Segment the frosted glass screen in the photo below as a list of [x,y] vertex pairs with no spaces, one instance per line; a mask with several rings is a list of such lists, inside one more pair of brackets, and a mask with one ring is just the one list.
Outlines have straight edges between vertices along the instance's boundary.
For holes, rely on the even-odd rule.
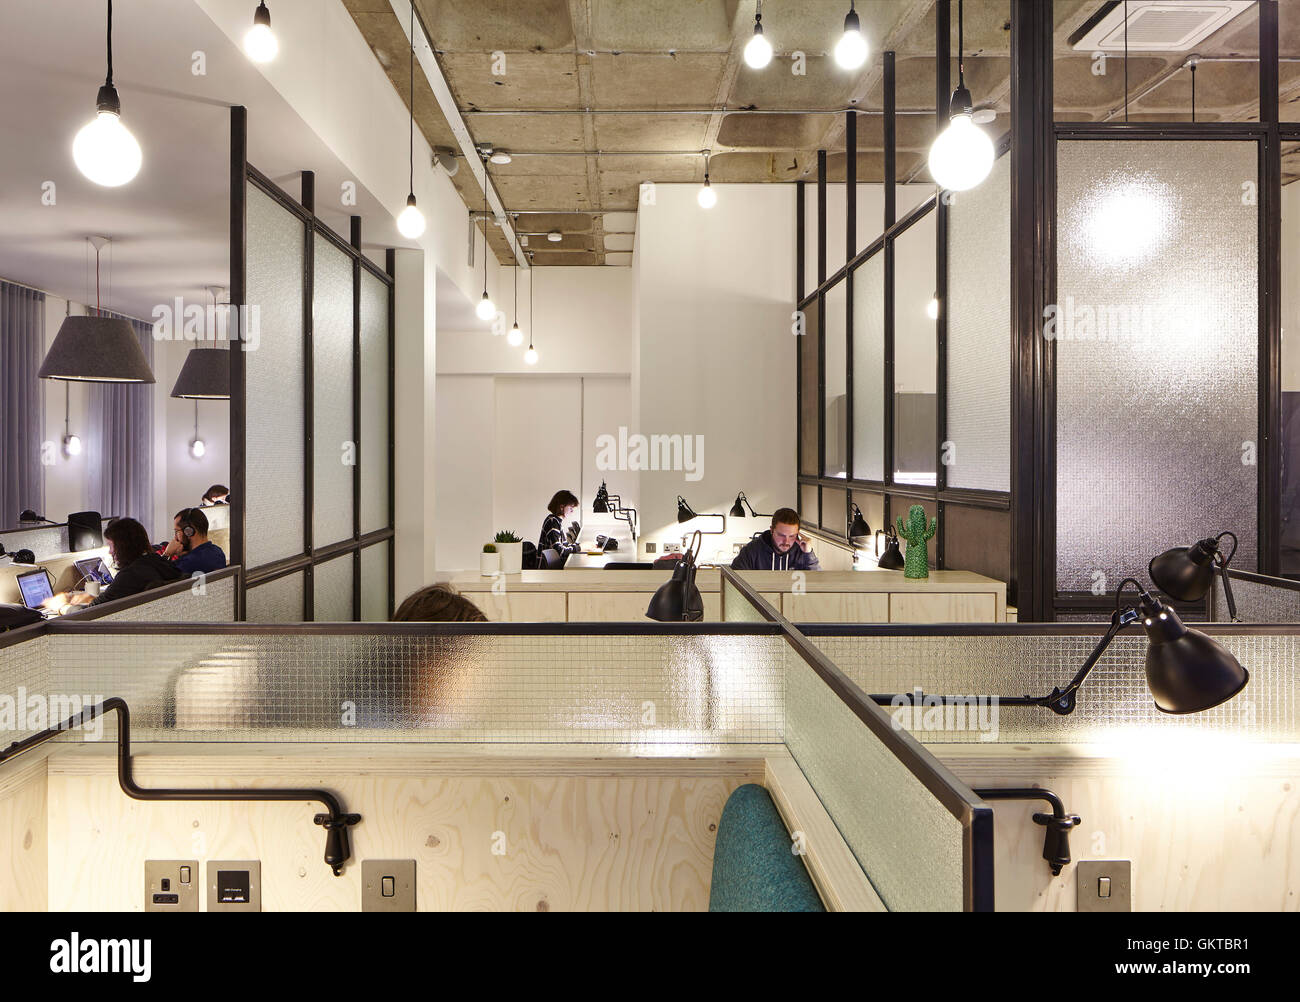
[[798,338],[801,368],[799,412],[800,473],[812,476],[819,476],[819,412],[820,404],[819,381],[819,350],[820,336],[818,300],[814,299],[804,311],[803,324],[804,334]]
[[389,620],[389,564],[391,557],[391,543],[385,542],[367,547],[361,551],[361,619],[365,622],[382,622]]
[[358,454],[353,418],[353,266],[350,258],[326,239],[317,237],[314,247],[313,358],[313,451],[314,455],[313,548],[354,537],[353,483]]
[[894,432],[894,480],[899,484],[930,485],[936,484],[937,372],[937,328],[931,313],[936,265],[936,215],[932,211],[904,231],[894,243]]
[[246,595],[246,621],[257,623],[296,623],[304,620],[304,574],[298,572],[249,588]]
[[970,191],[955,194],[948,209],[947,344],[947,432],[944,452],[947,486],[1005,492],[1010,490],[1010,367],[1011,363],[1010,258],[1010,156],[998,158],[987,181]]
[[313,566],[313,619],[317,622],[350,622],[354,620],[353,607],[354,584],[353,577],[355,554],[348,554]]
[[1143,572],[1154,554],[1230,528],[1241,540],[1233,566],[1255,567],[1257,544],[1258,343],[1257,204],[1243,196],[1243,185],[1258,178],[1255,142],[1115,141],[1065,141],[1058,144],[1058,311],[1044,331],[1056,341],[1057,451],[1057,588],[1063,591],[1086,591],[1098,582],[1111,591],[1123,577]]
[[361,531],[364,533],[388,527],[389,523],[389,329],[388,315],[389,291],[387,284],[363,268],[361,274],[360,319],[361,345],[361,428],[360,433]]
[[848,407],[847,384],[847,284],[842,280],[824,294],[823,301],[824,318],[823,333],[825,344],[824,434],[825,438],[823,475],[831,477],[847,477],[847,423]]
[[255,567],[304,552],[303,517],[305,490],[304,432],[304,335],[303,328],[305,231],[302,222],[250,183],[246,190],[247,292],[250,332],[256,323],[257,339],[248,338],[244,359],[246,370],[246,469],[245,492],[246,528],[246,566]]
[[884,481],[883,445],[884,441],[884,251],[875,254],[853,272],[853,424],[854,432],[853,455],[853,475],[855,479]]

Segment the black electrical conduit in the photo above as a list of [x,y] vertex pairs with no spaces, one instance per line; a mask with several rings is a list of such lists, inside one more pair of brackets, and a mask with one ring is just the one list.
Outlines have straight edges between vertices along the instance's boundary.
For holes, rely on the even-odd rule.
[[361,821],[361,815],[346,813],[335,795],[323,789],[172,789],[139,787],[133,778],[130,745],[130,710],[121,697],[112,697],[85,709],[58,725],[13,743],[0,752],[0,763],[25,752],[64,732],[112,711],[119,715],[118,746],[118,779],[123,793],[134,799],[148,801],[318,801],[327,808],[328,813],[315,815],[314,823],[326,829],[324,860],[336,876],[340,875],[351,854],[348,828]]

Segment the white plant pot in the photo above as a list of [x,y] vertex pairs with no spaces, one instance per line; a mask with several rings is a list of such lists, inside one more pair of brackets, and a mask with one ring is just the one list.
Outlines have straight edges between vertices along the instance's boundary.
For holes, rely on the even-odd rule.
[[482,552],[480,555],[480,572],[482,576],[489,577],[494,575],[500,570],[501,564],[501,556],[499,552]]
[[496,543],[500,560],[500,570],[507,574],[517,574],[522,572],[522,541],[513,543]]

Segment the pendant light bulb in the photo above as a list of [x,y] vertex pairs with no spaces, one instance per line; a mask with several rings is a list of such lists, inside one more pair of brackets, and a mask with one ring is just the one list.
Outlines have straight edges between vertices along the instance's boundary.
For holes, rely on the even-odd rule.
[[934,181],[943,188],[953,191],[965,191],[974,188],[988,177],[995,159],[995,146],[986,132],[975,125],[969,113],[953,115],[949,125],[934,141],[929,156],[929,168]]
[[415,197],[412,192],[408,197],[406,206],[397,218],[397,226],[402,236],[409,239],[415,239],[422,235],[426,226],[425,219],[417,206]]
[[480,320],[489,321],[494,319],[497,313],[495,306],[490,299],[485,288],[481,299],[476,307],[476,314]]
[[531,343],[524,356],[524,361],[529,365],[533,365],[537,364],[539,357],[538,353],[532,345]]
[[203,458],[206,453],[206,446],[204,442],[201,438],[196,437],[191,442],[189,448],[190,453],[193,458],[198,459]]
[[122,122],[120,101],[112,79],[112,0],[107,4],[107,72],[105,82],[98,90],[96,117],[78,132],[73,142],[73,157],[78,169],[92,182],[107,187],[116,187],[127,183],[135,177],[142,165],[142,153],[138,142]]
[[856,70],[863,66],[868,59],[869,47],[861,31],[859,18],[851,2],[851,8],[845,19],[844,32],[834,48],[834,58],[840,67],[847,70]]
[[507,335],[507,343],[512,347],[519,347],[523,342],[523,333],[516,321]]
[[697,198],[699,206],[705,209],[709,209],[715,206],[717,202],[717,196],[715,191],[711,187],[708,174],[706,173],[704,183],[698,193]]
[[770,63],[773,55],[773,47],[765,37],[761,21],[761,3],[756,14],[753,36],[746,45],[744,51],[744,59],[747,65],[755,69],[762,69]]
[[70,434],[64,436],[62,443],[62,448],[63,452],[66,457],[74,457],[80,455],[82,451],[82,443],[79,437],[75,435]]
[[270,13],[263,0],[256,9],[254,16],[254,24],[244,37],[244,50],[249,59],[258,63],[265,63],[274,59],[278,53],[278,41],[271,28]]

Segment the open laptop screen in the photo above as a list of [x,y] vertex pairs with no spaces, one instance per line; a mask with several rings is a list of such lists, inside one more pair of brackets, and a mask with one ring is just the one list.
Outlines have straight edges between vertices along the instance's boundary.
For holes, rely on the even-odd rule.
[[53,595],[52,586],[48,572],[42,569],[20,574],[16,578],[25,607],[34,610],[40,610],[42,602]]

